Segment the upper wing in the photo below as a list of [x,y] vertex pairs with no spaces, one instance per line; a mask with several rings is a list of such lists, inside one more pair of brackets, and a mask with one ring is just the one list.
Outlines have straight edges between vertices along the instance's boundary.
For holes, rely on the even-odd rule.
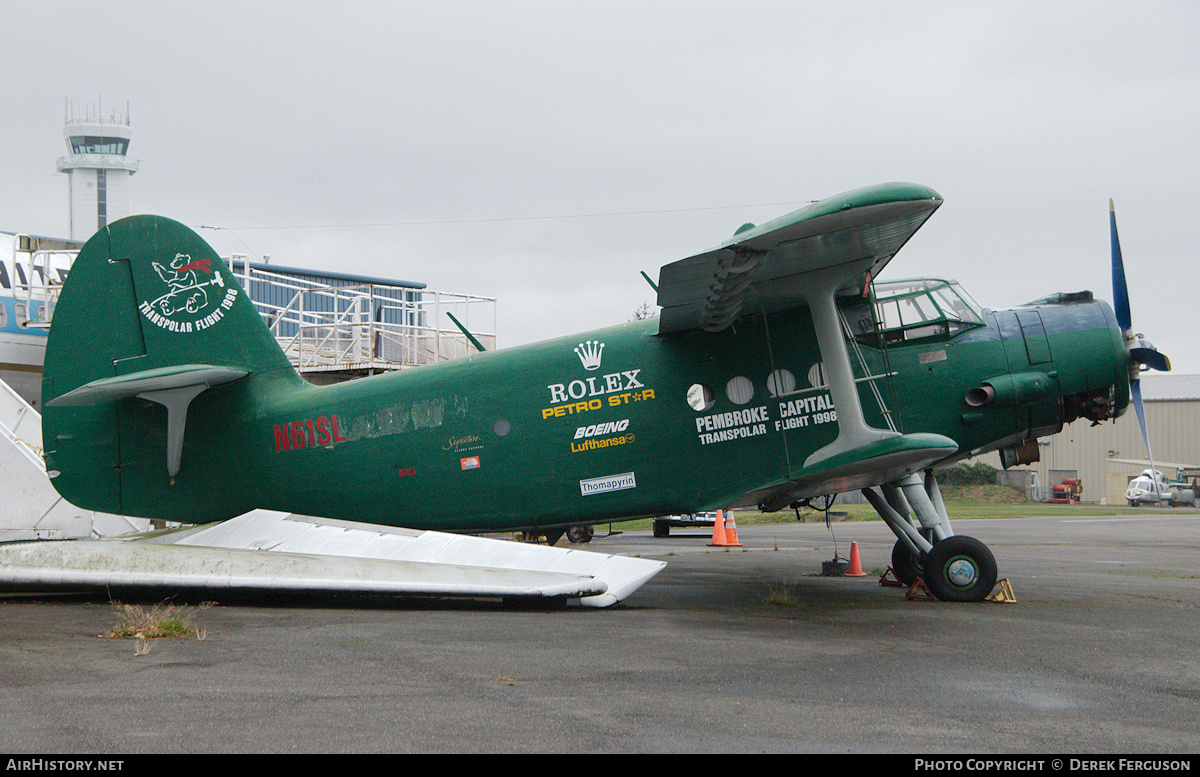
[[[914,184],[888,183],[854,190],[818,202],[757,227],[740,232],[714,250],[663,266],[658,285],[658,303],[661,307],[660,335],[695,328],[720,332],[745,312],[774,312],[804,305],[792,286],[813,272],[845,274],[845,289],[862,289],[868,275],[873,278],[943,201],[931,188]],[[747,301],[751,288],[756,293]]]

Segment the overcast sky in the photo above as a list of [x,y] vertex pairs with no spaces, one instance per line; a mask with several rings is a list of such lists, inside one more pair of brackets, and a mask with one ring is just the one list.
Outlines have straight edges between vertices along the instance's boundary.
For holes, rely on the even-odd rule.
[[1194,2],[628,2],[119,2],[6,1],[1,5],[4,148],[0,230],[68,235],[67,177],[54,171],[63,154],[64,102],[132,113],[131,156],[142,164],[131,185],[133,210],[224,229],[200,231],[220,253],[270,254],[272,262],[425,282],[434,289],[498,297],[500,345],[509,346],[625,321],[654,294],[638,273],[707,250],[748,221],[760,223],[814,200],[863,185],[898,179],[937,188],[946,203],[889,266],[883,279],[927,275],[955,277],[984,306],[1015,305],[1054,292],[1088,288],[1110,301],[1107,199],[1116,199],[1135,323],[1184,372],[1200,372],[1200,286],[1196,274],[1200,229],[1200,3]]

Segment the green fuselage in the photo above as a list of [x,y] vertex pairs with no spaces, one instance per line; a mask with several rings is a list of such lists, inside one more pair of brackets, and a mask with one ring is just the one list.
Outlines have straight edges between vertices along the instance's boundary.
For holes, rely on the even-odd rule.
[[[651,320],[331,386],[315,387],[269,373],[211,389],[195,399],[188,414],[182,468],[170,486],[162,469],[162,407],[130,400],[121,419],[126,438],[149,434],[142,445],[127,445],[117,476],[121,481],[95,509],[193,522],[225,519],[255,507],[417,528],[470,531],[586,523],[724,508],[756,501],[753,495],[804,476],[806,459],[837,436],[837,411],[815,368],[822,361],[806,308],[766,316],[748,316],[726,331],[658,335],[657,321]],[[881,346],[881,338],[862,338],[858,360],[859,395],[869,425],[886,430],[885,405],[897,431],[938,433],[958,443],[957,457],[1011,446],[1054,431],[1077,415],[1121,413],[1128,400],[1125,355],[1112,313],[1104,303],[1086,302],[1019,309],[1039,311],[1040,332],[1012,311],[987,312],[984,327]],[[999,387],[995,399],[973,407],[964,397],[990,378]],[[1038,377],[1011,388],[1004,381],[1009,374]]]

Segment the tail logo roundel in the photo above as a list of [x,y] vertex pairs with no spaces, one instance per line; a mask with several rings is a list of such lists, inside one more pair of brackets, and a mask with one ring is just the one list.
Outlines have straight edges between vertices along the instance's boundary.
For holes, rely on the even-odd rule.
[[225,288],[225,280],[219,272],[213,273],[211,260],[204,258],[195,261],[187,254],[177,253],[167,268],[158,262],[151,262],[152,267],[164,285],[163,292],[157,298],[143,301],[139,308],[147,319],[161,328],[174,332],[190,332],[204,330],[219,322],[236,298],[238,290],[233,287]]

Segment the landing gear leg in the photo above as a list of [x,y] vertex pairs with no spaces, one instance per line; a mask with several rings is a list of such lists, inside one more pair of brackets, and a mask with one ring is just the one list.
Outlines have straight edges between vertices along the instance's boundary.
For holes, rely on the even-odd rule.
[[[946,601],[981,601],[989,594],[995,583],[997,574],[995,558],[982,542],[969,537],[954,535],[933,471],[927,471],[924,480],[915,474],[881,487],[882,493],[873,488],[863,489],[863,494],[898,538],[892,554],[892,568],[902,583],[909,584],[918,577],[923,579],[937,598]],[[916,524],[910,517],[910,513],[916,515]]]

